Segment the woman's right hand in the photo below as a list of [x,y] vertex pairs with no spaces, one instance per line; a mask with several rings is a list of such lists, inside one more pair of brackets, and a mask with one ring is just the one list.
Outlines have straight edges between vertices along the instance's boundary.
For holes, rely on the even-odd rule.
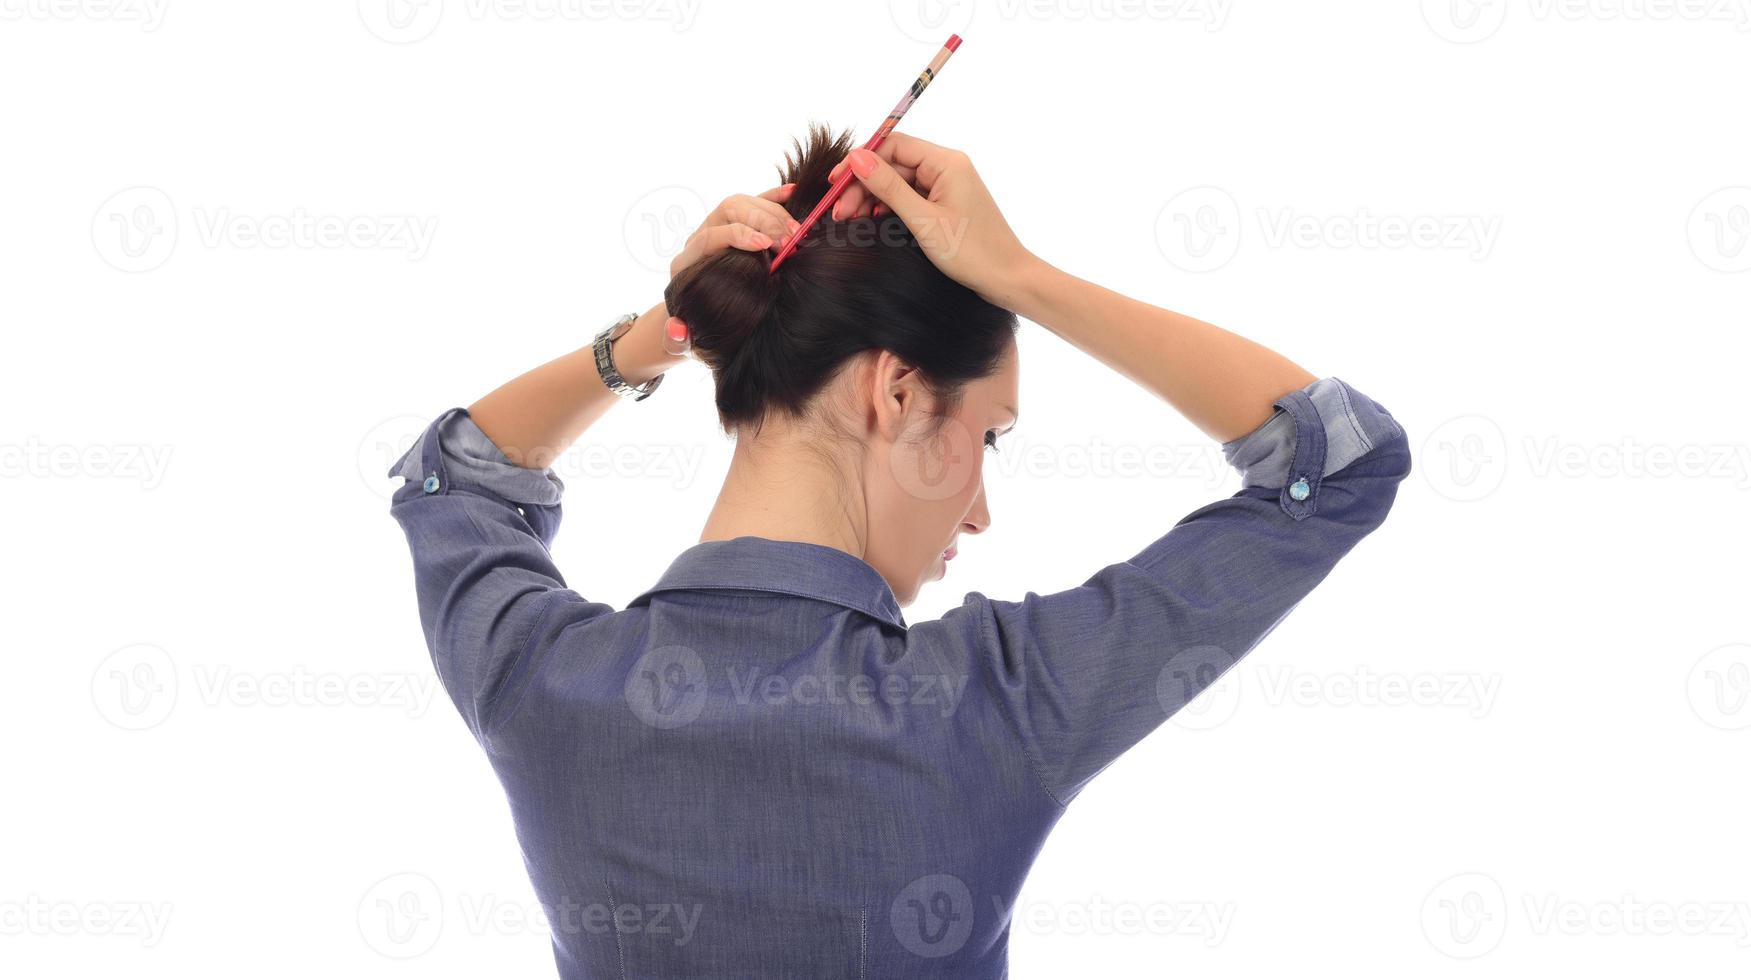
[[1014,311],[1039,260],[1016,237],[966,154],[895,131],[874,151],[855,149],[830,173],[835,180],[849,165],[857,178],[834,205],[833,218],[839,219],[878,213],[881,205],[901,218],[936,267],[995,305]]

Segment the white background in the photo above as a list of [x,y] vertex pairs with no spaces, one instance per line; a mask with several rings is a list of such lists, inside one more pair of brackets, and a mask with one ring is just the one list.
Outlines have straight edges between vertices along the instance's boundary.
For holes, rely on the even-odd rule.
[[[0,854],[0,971],[9,976],[547,976],[552,962],[498,783],[431,675],[384,470],[423,423],[659,299],[667,259],[711,202],[772,186],[780,153],[811,118],[867,133],[952,29],[967,41],[903,129],[969,151],[1026,244],[1076,274],[1248,334],[1384,403],[1410,431],[1417,459],[1390,520],[1224,682],[1097,780],[1062,822],[1033,870],[1012,928],[1013,976],[1262,977],[1332,966],[1358,976],[1743,976],[1751,962],[1751,845],[1746,838],[1751,711],[1745,367],[1751,296],[1751,4],[1724,2],[1028,3],[787,3],[428,0],[250,4],[191,0],[0,0],[0,276],[6,798]],[[995,523],[906,614],[930,619],[975,589],[1002,598],[1072,586],[1238,484],[1213,447],[1171,411],[1034,325],[1024,325],[1021,425],[985,469]],[[703,369],[689,364],[647,402],[619,407],[561,464],[570,510],[556,552],[575,589],[617,606],[643,590],[697,535],[729,457]]]

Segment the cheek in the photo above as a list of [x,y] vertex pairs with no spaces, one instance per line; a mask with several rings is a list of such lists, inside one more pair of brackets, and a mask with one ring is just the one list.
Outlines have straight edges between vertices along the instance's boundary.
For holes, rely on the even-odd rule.
[[875,505],[883,524],[877,536],[895,551],[888,556],[898,565],[924,566],[919,570],[925,575],[971,509],[980,491],[985,454],[983,445],[961,421],[950,418],[935,437],[895,447],[890,459],[891,480],[885,488],[885,500]]
[[920,440],[896,443],[889,458],[889,469],[900,508],[917,513],[955,512],[956,516],[964,514],[979,491],[984,459],[983,446],[964,423],[952,418],[943,423],[935,434]]

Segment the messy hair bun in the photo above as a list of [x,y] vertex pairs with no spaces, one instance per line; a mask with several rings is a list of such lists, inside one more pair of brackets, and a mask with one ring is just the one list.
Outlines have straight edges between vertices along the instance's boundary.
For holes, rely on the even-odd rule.
[[[774,408],[797,417],[847,359],[870,349],[888,349],[915,368],[947,407],[953,407],[965,383],[993,373],[1016,326],[1015,316],[947,277],[931,263],[900,219],[890,214],[836,221],[824,216],[776,273],[769,272],[770,254],[730,248],[689,266],[672,280],[664,293],[668,311],[686,323],[696,352],[714,373],[719,418],[726,429],[759,422]],[[850,131],[835,136],[817,123],[780,168],[782,182],[798,185],[785,205],[792,217],[801,221],[829,190],[828,173],[853,147]]]

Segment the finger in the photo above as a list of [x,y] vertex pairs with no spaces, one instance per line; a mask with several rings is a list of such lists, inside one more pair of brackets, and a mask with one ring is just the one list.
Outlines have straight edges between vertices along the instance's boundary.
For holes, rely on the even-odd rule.
[[871,151],[859,149],[852,151],[848,164],[859,181],[872,194],[886,204],[914,230],[925,227],[935,208],[915,191],[887,161]]
[[666,322],[664,332],[664,350],[671,355],[682,356],[689,354],[692,348],[690,333],[683,321],[675,317],[670,317]]
[[[896,130],[890,133],[873,152],[894,166],[915,170],[927,159],[933,156],[940,157],[960,152],[950,148],[941,146]],[[843,169],[844,160],[833,169],[830,179],[834,178]]]
[[713,214],[707,218],[706,225],[717,225],[735,223],[748,225],[776,239],[781,239],[793,233],[797,224],[781,204],[767,199],[745,195],[734,195],[724,200]]
[[961,166],[971,166],[966,154],[956,149],[945,147],[896,131],[887,137],[877,152],[893,166],[909,168],[914,174],[912,182],[923,194],[928,194],[944,174]]
[[829,217],[835,220],[842,220],[856,211],[866,200],[868,193],[859,182],[853,180],[838,199],[831,210]]
[[764,251],[772,246],[775,239],[743,223],[707,225],[694,233],[687,241],[671,265],[672,276],[705,257],[732,247],[750,251]]
[[759,197],[766,200],[781,203],[788,200],[793,194],[796,187],[796,183],[787,183],[761,193]]
[[[873,206],[878,203],[859,182],[853,181],[835,204],[831,217],[837,220],[873,215]],[[895,170],[909,183],[914,179],[914,172],[912,168],[903,166],[896,166]],[[929,188],[920,188],[926,193]],[[840,168],[845,164],[841,160]]]
[[960,152],[896,130],[888,135],[876,152],[891,164],[917,168],[923,165],[924,161],[932,157],[937,157]]

